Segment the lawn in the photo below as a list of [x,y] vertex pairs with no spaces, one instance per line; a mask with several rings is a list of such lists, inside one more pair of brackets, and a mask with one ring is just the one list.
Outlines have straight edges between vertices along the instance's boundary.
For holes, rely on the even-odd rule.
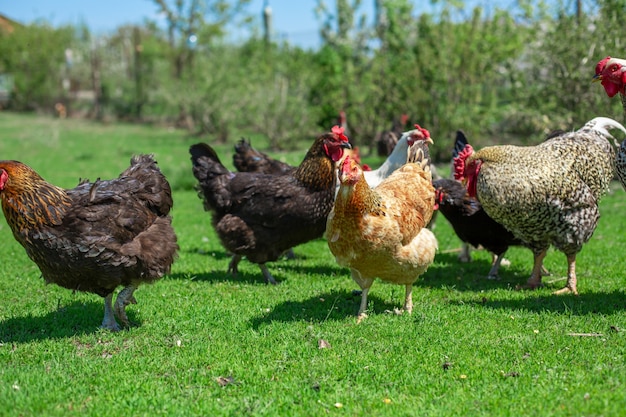
[[[626,246],[626,194],[617,183],[601,203],[602,217],[594,236],[579,255],[577,264],[579,296],[551,294],[563,286],[566,269],[565,255],[551,250],[544,263],[553,275],[545,278],[546,287],[533,292],[514,289],[529,277],[533,259],[529,250],[513,247],[506,256],[512,265],[501,268],[501,281],[486,280],[491,256],[483,251],[473,252],[474,262],[463,265],[456,260],[460,244],[442,215],[434,228],[440,247],[435,262],[414,288],[414,315],[397,316],[386,312],[402,305],[404,287],[375,282],[369,295],[369,317],[358,325],[355,316],[360,301],[348,271],[337,266],[323,239],[294,248],[297,260],[280,260],[267,266],[281,285],[265,286],[258,267],[243,260],[237,280],[226,274],[229,257],[219,243],[194,189],[187,148],[199,139],[187,137],[184,132],[159,127],[93,124],[89,122],[0,113],[0,159],[17,159],[30,165],[50,182],[72,188],[80,178],[111,178],[126,168],[132,153],[153,153],[174,188],[174,223],[181,250],[170,275],[135,292],[138,304],[126,308],[135,327],[114,334],[100,329],[104,304],[100,297],[44,284],[38,270],[12,236],[4,219],[0,219],[0,415],[38,416],[107,415],[264,415],[315,416],[319,415],[522,416],[617,416],[626,411],[626,280],[623,265]],[[301,152],[273,155],[297,164],[309,144],[303,143]],[[216,147],[230,167],[231,144]],[[263,150],[264,140],[254,137],[252,143]],[[371,157],[365,161],[376,167],[381,161]]]

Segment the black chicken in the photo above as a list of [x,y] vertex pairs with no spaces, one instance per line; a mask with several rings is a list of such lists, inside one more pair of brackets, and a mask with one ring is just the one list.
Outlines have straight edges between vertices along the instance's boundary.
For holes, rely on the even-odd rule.
[[345,149],[351,148],[342,128],[334,127],[330,133],[323,134],[316,139],[298,168],[291,173],[276,175],[244,172],[232,173],[223,166],[214,150],[208,144],[200,143],[190,147],[194,175],[199,183],[199,196],[204,202],[205,210],[212,212],[212,223],[224,247],[234,255],[227,270],[236,275],[239,262],[244,255],[252,262],[258,264],[267,283],[277,283],[266,267],[265,262],[274,261],[286,251],[295,246],[323,236],[326,224],[326,218],[333,206],[337,179],[337,163],[342,157]]

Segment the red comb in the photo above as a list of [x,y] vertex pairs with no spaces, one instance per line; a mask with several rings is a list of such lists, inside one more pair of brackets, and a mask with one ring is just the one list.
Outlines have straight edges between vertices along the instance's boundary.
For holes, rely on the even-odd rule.
[[612,58],[609,56],[608,56],[597,63],[595,70],[595,74],[597,75],[601,74],[605,67],[607,62]]
[[464,148],[453,161],[454,167],[454,176],[456,180],[460,180],[464,179],[465,173],[465,162],[468,157],[472,155],[473,149],[471,145],[467,144]]
[[420,132],[424,137],[425,138],[430,138],[430,134],[428,130],[424,128],[423,128],[418,124],[416,124],[414,125],[415,129],[419,130]]
[[336,125],[332,127],[331,131],[339,140],[347,142],[348,141],[348,137],[344,134],[344,128],[340,126]]
[[350,155],[346,155],[346,157],[345,157],[341,167],[343,172],[349,173],[350,172],[351,160]]

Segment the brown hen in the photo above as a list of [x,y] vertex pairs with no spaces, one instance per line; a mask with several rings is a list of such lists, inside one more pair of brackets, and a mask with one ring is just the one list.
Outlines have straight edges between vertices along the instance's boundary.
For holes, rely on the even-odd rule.
[[[124,308],[130,303],[136,303],[133,293],[141,283],[156,281],[169,271],[178,247],[169,212],[173,204],[170,187],[151,155],[140,155],[132,158],[130,167],[116,179],[91,183],[86,179],[75,188],[66,190],[49,183],[28,166],[16,161],[0,161],[0,198],[4,215],[16,239],[39,268],[45,281],[73,290],[95,293],[105,298],[105,311],[102,327],[115,331],[121,329],[115,319],[115,314],[124,326],[130,325]],[[125,288],[119,292],[113,308],[111,295],[119,285]]]
[[[365,317],[368,292],[375,278],[406,286],[404,310],[412,313],[412,286],[419,276],[432,264],[437,248],[437,241],[431,231],[425,228],[432,216],[435,196],[427,160],[423,159],[423,153],[420,148],[415,163],[407,163],[395,171],[375,188],[370,188],[359,165],[349,157],[344,160],[340,173],[341,184],[333,210],[328,217],[326,235],[329,247],[339,265],[350,268],[352,277],[363,291],[358,315],[360,320]],[[421,140],[432,142],[427,136]]]

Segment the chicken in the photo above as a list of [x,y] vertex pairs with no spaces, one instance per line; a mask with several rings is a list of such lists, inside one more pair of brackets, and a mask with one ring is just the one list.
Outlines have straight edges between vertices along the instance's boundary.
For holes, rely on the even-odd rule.
[[[437,241],[433,233],[425,227],[433,214],[434,194],[428,164],[420,148],[414,162],[403,165],[375,188],[370,188],[359,165],[349,157],[344,160],[340,172],[341,185],[333,209],[328,217],[326,229],[326,236],[329,247],[339,265],[350,268],[352,277],[362,290],[361,304],[358,313],[359,321],[365,317],[368,292],[375,278],[406,286],[404,311],[412,313],[412,286],[419,276],[432,264],[437,248]],[[429,137],[424,137],[422,141],[433,143]]]
[[[477,199],[469,196],[465,187],[457,180],[440,178],[433,180],[436,196],[436,202],[435,213],[441,212],[453,228],[456,234],[463,243],[459,257],[460,262],[471,262],[471,256],[470,245],[476,248],[482,247],[492,253],[492,264],[487,279],[499,279],[498,272],[509,246],[518,246],[524,244],[507,230],[488,216]],[[463,131],[457,130],[454,142],[452,156],[453,161],[469,142]],[[548,271],[542,267],[542,275],[549,275]]]
[[626,120],[626,60],[608,56],[597,63],[595,71],[594,81],[600,81],[607,95],[612,98],[619,93],[624,110],[624,116]]
[[566,255],[568,266],[567,285],[556,293],[577,293],[577,281],[575,269],[576,255],[593,234],[599,218],[598,201],[607,192],[614,173],[616,152],[613,146],[614,139],[606,129],[619,129],[626,132],[622,125],[609,118],[594,118],[577,131],[562,134],[535,146],[524,147],[508,145],[486,147],[476,152],[468,144],[455,160],[455,178],[466,180],[469,196],[476,196],[489,216],[509,230],[534,252],[534,266],[526,287],[535,288],[541,285],[541,265],[551,244]]
[[242,138],[234,147],[235,151],[233,155],[233,163],[236,169],[240,172],[260,172],[275,175],[294,172],[295,167],[271,157],[262,152],[258,151],[251,146],[250,142]]
[[[379,168],[369,171],[364,171],[365,179],[370,187],[376,187],[393,172],[407,162],[407,153],[410,147],[419,140],[430,140],[430,132],[416,124],[414,129],[403,133],[397,144],[389,156]],[[425,159],[429,159],[428,148],[422,148],[425,153]]]
[[286,251],[295,246],[323,236],[327,216],[333,205],[337,178],[336,163],[343,157],[344,149],[352,148],[342,129],[336,126],[331,132],[319,136],[314,142],[298,168],[293,173],[277,175],[241,172],[232,174],[221,163],[216,153],[208,144],[200,143],[190,147],[194,175],[199,183],[199,196],[204,202],[205,210],[212,212],[212,223],[223,246],[233,255],[227,271],[237,274],[239,262],[244,255],[250,261],[259,265],[266,282],[274,284],[277,282],[264,264],[275,260]]
[[[37,264],[45,281],[68,289],[93,293],[104,297],[105,309],[102,327],[114,331],[120,330],[115,315],[125,327],[130,325],[124,308],[130,303],[136,303],[133,293],[142,282],[154,282],[168,273],[178,250],[177,239],[168,214],[173,204],[170,186],[151,155],[140,155],[132,158],[130,167],[116,179],[103,181],[98,179],[94,183],[84,180],[75,188],[67,190],[48,183],[30,167],[18,161],[0,161],[0,198],[4,215],[16,239],[25,249],[30,259]],[[120,286],[124,287],[119,293],[113,307],[112,302],[113,291]]]
[[398,118],[394,120],[391,129],[380,133],[376,139],[377,149],[378,156],[387,156],[391,154],[403,132],[405,131],[405,127],[408,122],[408,114],[403,114]]
[[[493,254],[492,265],[487,277],[489,279],[498,279],[498,273],[504,254],[510,246],[524,244],[521,240],[515,238],[513,234],[486,214],[479,201],[474,197],[470,197],[464,185],[455,180],[442,178],[432,182],[435,189],[435,209],[439,211],[451,225],[459,239],[463,242],[477,248],[481,246]],[[470,260],[460,257],[461,262]],[[466,257],[470,254],[467,250]]]
[[[618,93],[620,93],[624,114],[624,120],[626,120],[626,60],[608,56],[599,62],[596,67],[596,74],[594,78],[596,81],[600,81],[609,97],[613,97]],[[626,189],[626,140],[621,142],[616,157],[616,173],[618,178],[624,189]]]

